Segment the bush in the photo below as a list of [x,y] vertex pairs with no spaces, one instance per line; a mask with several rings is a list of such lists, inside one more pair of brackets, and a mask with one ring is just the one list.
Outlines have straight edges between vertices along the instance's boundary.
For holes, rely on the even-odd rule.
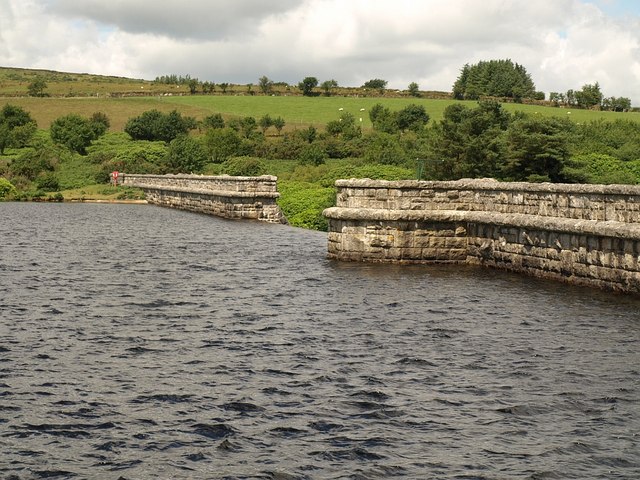
[[227,128],[209,130],[205,135],[204,140],[204,147],[208,157],[208,160],[214,163],[222,163],[231,157],[239,154],[242,143],[241,139],[237,132],[232,129],[227,127]]
[[324,231],[328,231],[328,225],[326,219],[321,215],[324,209],[335,205],[335,189],[322,187],[312,183],[284,181],[279,182],[279,190],[281,194],[278,203],[290,225],[305,228]]
[[257,176],[265,174],[267,170],[266,165],[259,159],[255,157],[243,156],[239,157],[232,157],[223,164],[223,169],[224,173],[234,176]]
[[20,107],[7,104],[0,110],[0,154],[4,154],[5,147],[15,147],[19,148],[25,146],[34,134],[37,128],[35,121],[31,118],[30,114]]
[[63,159],[56,170],[56,177],[59,184],[59,189],[63,190],[83,187],[95,183],[96,176],[99,171],[100,167],[88,161],[86,157],[75,154]]
[[319,180],[319,184],[324,187],[333,187],[337,179],[363,178],[389,180],[406,180],[415,178],[414,170],[392,165],[381,165],[377,164],[356,166],[358,165],[349,164],[340,166],[332,169],[325,173]]
[[53,172],[47,172],[40,175],[36,180],[35,184],[38,189],[47,192],[54,192],[59,190],[60,188],[58,180]]
[[401,146],[398,138],[394,135],[382,132],[377,132],[370,135],[366,144],[364,154],[364,158],[367,163],[375,163],[387,165],[403,165],[408,163],[407,154]]
[[11,161],[8,167],[12,177],[24,177],[31,181],[35,180],[41,172],[54,170],[54,163],[59,162],[54,153],[45,147],[34,150],[28,150],[22,153]]
[[100,183],[108,182],[110,173],[115,170],[130,173],[152,174],[161,173],[168,150],[166,143],[159,141],[134,141],[125,133],[110,133],[96,141],[88,150],[88,160],[92,163],[100,166],[101,172],[96,180]]
[[93,122],[93,121],[76,114],[69,114],[58,118],[51,124],[50,131],[51,138],[55,143],[66,146],[70,150],[85,155],[86,149],[91,143],[105,132],[107,127],[100,121]]
[[320,165],[326,163],[327,156],[324,150],[320,145],[316,144],[310,144],[305,147],[301,152],[299,158],[299,163],[302,165]]
[[191,117],[184,117],[178,112],[174,110],[168,114],[166,114],[154,109],[149,111],[144,112],[140,116],[129,119],[126,124],[124,130],[135,140],[148,140],[152,141],[157,140],[169,143],[178,136],[186,134],[192,129],[196,128],[197,124],[195,120]]
[[60,192],[56,192],[54,195],[47,197],[47,201],[54,202],[62,202],[64,201],[64,197]]
[[206,117],[202,120],[203,127],[207,129],[211,128],[215,129],[220,128],[225,128],[225,121],[220,113],[216,113]]
[[299,136],[294,133],[286,133],[277,141],[269,143],[269,147],[268,158],[277,159],[295,160],[299,159],[302,150],[309,144]]
[[182,135],[175,138],[170,144],[165,163],[165,170],[171,173],[197,173],[201,171],[207,160],[207,155],[205,150],[200,141],[187,135]]
[[565,167],[562,173],[569,181],[579,183],[606,184],[636,184],[640,182],[640,176],[637,167],[640,162],[624,162],[609,155],[592,153],[590,154],[577,155],[570,160],[569,165]]
[[5,199],[10,198],[16,196],[17,191],[13,184],[6,179],[7,178],[0,177],[0,199]]

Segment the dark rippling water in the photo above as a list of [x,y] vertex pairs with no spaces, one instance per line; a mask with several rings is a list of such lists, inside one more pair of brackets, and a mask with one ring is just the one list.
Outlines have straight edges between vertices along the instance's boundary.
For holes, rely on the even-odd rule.
[[213,478],[312,479],[438,478],[442,479],[640,479],[640,300],[486,270],[455,267],[403,267],[335,263],[325,259],[326,234],[276,225],[231,221],[150,206],[0,203],[0,478],[199,479]]

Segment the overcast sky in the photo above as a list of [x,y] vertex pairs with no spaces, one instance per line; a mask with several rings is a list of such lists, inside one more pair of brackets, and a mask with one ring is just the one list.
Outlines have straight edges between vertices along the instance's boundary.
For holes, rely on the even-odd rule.
[[634,106],[640,106],[640,0],[188,0],[0,0],[0,65],[151,79],[168,74],[187,75],[212,82],[256,83],[263,74],[273,80],[295,84],[308,75],[320,80],[336,79],[341,86],[359,86],[371,78],[387,79],[389,88],[406,89],[410,82],[417,82],[422,90],[450,91],[464,63],[508,58],[525,66],[539,90],[564,92],[598,81],[605,96],[629,96]]

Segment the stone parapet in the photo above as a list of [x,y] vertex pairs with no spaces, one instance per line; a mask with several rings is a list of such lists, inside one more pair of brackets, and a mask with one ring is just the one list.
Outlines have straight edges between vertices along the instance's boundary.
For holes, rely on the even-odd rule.
[[328,257],[340,260],[403,263],[462,263],[488,266],[571,283],[625,292],[640,293],[640,223],[638,219],[640,202],[640,188],[634,186],[570,185],[514,183],[502,183],[491,180],[464,180],[452,182],[392,181],[338,180],[337,206],[323,211],[329,222]]
[[190,175],[150,175],[122,174],[122,185],[140,188],[144,191],[148,202],[153,204],[213,215],[231,219],[252,219],[275,223],[287,223],[276,201],[279,196],[277,189],[277,177],[270,176],[245,177]]
[[405,210],[446,210],[485,211],[581,219],[629,222],[640,222],[640,187],[624,185],[583,185],[515,182],[511,183],[499,182],[491,179],[448,181],[377,181],[367,179],[337,180],[338,195],[336,207]]

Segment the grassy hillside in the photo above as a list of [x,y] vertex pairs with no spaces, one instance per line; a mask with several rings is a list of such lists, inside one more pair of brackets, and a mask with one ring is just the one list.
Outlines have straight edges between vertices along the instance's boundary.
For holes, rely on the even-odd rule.
[[[311,125],[320,126],[339,117],[341,110],[354,114],[365,130],[371,127],[367,111],[377,103],[381,103],[393,110],[398,110],[411,103],[422,104],[431,117],[432,122],[440,120],[444,109],[449,105],[458,101],[449,99],[417,98],[407,96],[405,92],[389,91],[383,96],[369,96],[378,93],[355,88],[339,88],[334,96],[302,97],[296,87],[278,87],[276,96],[247,95],[247,86],[236,85],[229,88],[227,95],[222,95],[218,89],[214,95],[190,95],[186,86],[158,84],[150,81],[85,74],[79,74],[0,67],[0,108],[8,102],[22,107],[31,113],[41,128],[47,129],[53,120],[68,113],[76,113],[87,116],[97,111],[105,112],[111,121],[111,131],[121,131],[128,119],[150,109],[165,111],[176,109],[184,114],[201,119],[213,113],[222,113],[225,117],[250,116],[258,118],[267,113],[273,117],[281,116],[287,122],[287,129]],[[519,111],[546,116],[564,116],[578,123],[601,119],[611,120],[623,118],[640,122],[640,113],[622,113],[567,109],[545,106],[506,103],[503,107],[510,112]],[[37,76],[45,77],[48,97],[37,98],[26,96],[28,86]],[[476,106],[476,101],[467,101],[468,106]],[[259,90],[257,86],[253,86],[254,93]]]

